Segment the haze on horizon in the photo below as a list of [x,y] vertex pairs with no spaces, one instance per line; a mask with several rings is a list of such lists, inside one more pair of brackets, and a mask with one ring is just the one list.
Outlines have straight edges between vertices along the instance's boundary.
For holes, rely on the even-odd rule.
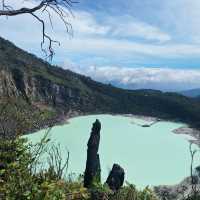
[[[154,0],[109,0],[94,1],[88,0],[79,0],[80,3],[74,6],[73,12],[74,16],[69,16],[69,21],[73,27],[73,37],[66,34],[65,28],[55,15],[53,18],[54,26],[52,31],[49,23],[48,30],[52,36],[61,42],[61,46],[55,46],[56,54],[53,62],[66,68],[91,77],[96,80],[113,84],[120,87],[132,89],[146,88],[151,89],[157,89],[169,91],[185,90],[195,88],[200,88],[200,11],[200,0],[170,0],[166,1]],[[0,30],[0,36],[10,40],[20,47],[43,58],[44,57],[40,48],[41,34],[38,30],[40,25],[36,20],[33,24],[30,16],[17,16],[19,17],[0,18],[0,27],[5,27]],[[30,6],[38,2],[33,0],[24,1],[20,0],[6,0],[13,3],[16,8],[22,5],[26,6]]]

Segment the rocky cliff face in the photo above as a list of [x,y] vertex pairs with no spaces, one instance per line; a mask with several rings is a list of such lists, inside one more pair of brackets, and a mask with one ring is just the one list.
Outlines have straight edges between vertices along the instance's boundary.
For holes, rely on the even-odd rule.
[[[6,133],[0,129],[0,136],[3,135],[11,136],[16,134],[16,129],[21,128],[23,121],[27,121],[23,128],[22,132],[31,132],[43,128],[47,126],[52,126],[63,121],[66,116],[72,116],[76,113],[82,113],[81,109],[83,101],[81,95],[79,90],[66,85],[57,83],[41,74],[32,73],[32,71],[24,70],[20,68],[2,67],[0,62],[0,113],[3,108],[4,112],[0,116],[0,123],[5,127]],[[16,105],[18,108],[14,109]]]
[[39,104],[37,105],[43,104],[55,107],[64,107],[67,111],[67,108],[72,107],[81,103],[81,100],[79,91],[68,87],[63,85],[57,84],[46,78],[42,76],[38,75],[32,76],[28,73],[19,69],[0,69],[0,97],[9,97],[13,98],[23,97],[27,102],[31,102],[33,104]]
[[0,73],[0,95],[1,97],[12,96],[18,96],[19,94],[19,93],[15,84],[15,82],[13,78],[12,73],[8,72],[10,71],[5,70],[1,70]]

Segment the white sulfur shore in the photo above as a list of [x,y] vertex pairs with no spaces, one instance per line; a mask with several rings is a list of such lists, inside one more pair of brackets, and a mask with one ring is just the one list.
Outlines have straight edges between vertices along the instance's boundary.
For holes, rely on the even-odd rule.
[[[192,128],[191,128],[186,125],[184,126],[183,126],[177,129],[173,130],[173,133],[177,134],[181,134],[184,135],[187,140],[198,145],[199,147],[200,145],[200,130],[199,130]],[[132,118],[135,118],[143,120],[147,122],[147,126],[149,125],[151,126],[157,123],[158,122],[163,121],[160,119],[155,117],[143,116],[128,114],[124,114],[126,115],[122,115],[124,116]],[[134,124],[134,121],[133,122]]]
[[135,118],[143,120],[147,122],[152,122],[150,123],[161,121],[159,118],[147,116],[138,115],[128,114],[123,114],[122,116],[133,118]]
[[196,144],[200,146],[200,131],[196,129],[185,126],[181,127],[172,131],[176,134],[177,134],[189,135],[190,137],[189,136],[189,141],[191,141],[191,142]]

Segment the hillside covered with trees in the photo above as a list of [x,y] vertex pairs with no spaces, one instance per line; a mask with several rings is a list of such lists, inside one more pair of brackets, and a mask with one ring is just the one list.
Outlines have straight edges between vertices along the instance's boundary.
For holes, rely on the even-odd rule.
[[[181,121],[189,124],[195,127],[200,127],[200,103],[190,98],[174,93],[167,93],[151,90],[126,90],[94,81],[89,77],[83,76],[50,64],[40,59],[33,55],[28,53],[17,47],[12,43],[0,37],[0,80],[1,86],[0,88],[1,106],[6,114],[6,108],[12,112],[12,108],[11,104],[16,104],[21,109],[20,113],[25,113],[26,117],[32,119],[33,123],[29,130],[30,131],[42,128],[48,126],[52,126],[62,121],[67,117],[84,114],[110,113],[115,114],[132,114],[152,116],[165,119]],[[13,130],[15,119],[11,119],[13,115],[8,116],[13,123]],[[42,119],[34,123],[35,116]]]

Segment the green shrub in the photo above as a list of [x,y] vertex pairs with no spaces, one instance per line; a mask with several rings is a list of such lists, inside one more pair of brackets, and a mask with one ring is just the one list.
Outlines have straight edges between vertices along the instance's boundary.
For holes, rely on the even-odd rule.
[[137,190],[135,186],[131,184],[127,183],[127,185],[122,188],[116,193],[110,197],[110,200],[158,200],[158,199],[155,195],[152,190],[147,187],[143,190],[141,191]]
[[58,178],[58,174],[54,170],[54,168],[50,168],[47,170],[40,171],[39,173],[35,173],[35,168],[38,161],[37,156],[40,156],[43,150],[45,141],[44,139],[42,143],[35,147],[35,152],[32,151],[33,145],[27,144],[25,139],[18,139],[14,140],[1,140],[0,145],[0,161],[4,164],[4,168],[0,170],[0,199],[11,200],[64,200],[69,199],[74,200],[78,199],[85,200],[89,199],[89,194],[86,188],[83,187],[82,180],[75,181],[65,180]]
[[[0,199],[11,200],[81,200],[158,200],[153,193],[149,188],[146,188],[142,191],[138,191],[134,185],[128,184],[122,188],[117,193],[113,193],[106,184],[103,185],[99,182],[94,180],[93,187],[89,190],[83,187],[83,176],[81,176],[76,180],[71,179],[70,176],[67,180],[62,178],[62,174],[54,167],[52,162],[48,169],[37,172],[36,171],[37,166],[39,158],[44,151],[46,151],[45,146],[48,141],[47,137],[44,137],[41,142],[41,143],[34,145],[27,143],[25,139],[19,138],[15,140],[7,140],[5,139],[0,141],[0,159],[1,163],[4,163],[4,167],[0,171]],[[54,148],[55,152],[59,152],[55,146]]]

